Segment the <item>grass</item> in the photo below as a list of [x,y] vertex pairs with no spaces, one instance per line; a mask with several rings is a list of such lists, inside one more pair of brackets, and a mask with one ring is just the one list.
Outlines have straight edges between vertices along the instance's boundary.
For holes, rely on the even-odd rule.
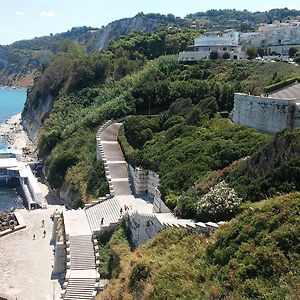
[[300,192],[267,200],[256,203],[226,225],[221,228],[209,237],[202,234],[189,232],[185,229],[170,229],[163,231],[146,244],[132,251],[123,227],[119,227],[110,240],[109,245],[119,259],[120,274],[110,282],[106,290],[98,295],[96,299],[193,299],[242,299],[246,300],[255,299],[300,299],[300,257],[299,253],[300,207]]

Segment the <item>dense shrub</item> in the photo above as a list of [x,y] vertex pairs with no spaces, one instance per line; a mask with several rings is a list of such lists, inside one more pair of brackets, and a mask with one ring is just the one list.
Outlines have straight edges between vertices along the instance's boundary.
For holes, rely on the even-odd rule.
[[197,208],[198,214],[198,218],[202,220],[207,220],[211,219],[218,220],[225,220],[230,218],[234,216],[237,212],[242,199],[241,199],[236,195],[235,191],[226,184],[224,180],[210,189],[208,193],[207,193],[198,200]]

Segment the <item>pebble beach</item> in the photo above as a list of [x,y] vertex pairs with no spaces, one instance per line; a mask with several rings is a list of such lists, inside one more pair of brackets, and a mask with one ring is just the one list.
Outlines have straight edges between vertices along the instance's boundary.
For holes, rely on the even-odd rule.
[[21,113],[13,116],[7,120],[2,124],[0,124],[0,138],[6,140],[10,147],[14,150],[23,150],[23,161],[28,162],[33,161],[37,159],[36,150],[33,144],[29,139],[26,132],[23,130],[21,118]]

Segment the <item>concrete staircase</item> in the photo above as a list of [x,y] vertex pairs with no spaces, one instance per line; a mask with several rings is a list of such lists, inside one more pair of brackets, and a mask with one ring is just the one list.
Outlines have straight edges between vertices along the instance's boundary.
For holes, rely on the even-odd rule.
[[97,268],[99,265],[99,257],[97,241],[93,236],[84,210],[66,210],[63,212],[66,236],[67,266],[67,270],[61,296],[61,299],[76,300],[92,300],[97,293],[99,286],[100,277]]
[[70,278],[68,282],[66,291],[63,299],[70,300],[85,300],[93,299],[94,295],[95,287],[95,279],[91,278]]
[[97,133],[96,139],[97,155],[97,159],[101,159],[104,163],[105,170],[107,181],[108,179],[110,194],[113,195],[131,195],[132,193],[129,180],[127,166],[127,162],[126,162],[119,144],[117,140],[118,132],[122,123],[115,123],[111,121],[107,121],[104,125],[100,127]]
[[[93,233],[97,233],[100,232],[101,228],[107,227],[111,225],[112,224],[117,224],[121,217],[120,211],[121,207],[119,203],[115,197],[113,197],[98,203],[85,209],[86,215],[91,229]],[[101,221],[103,217],[103,224],[101,224]]]
[[216,223],[210,222],[204,223],[200,222],[196,223],[194,221],[186,219],[178,219],[170,213],[154,213],[146,214],[135,211],[128,214],[131,231],[132,242],[136,246],[143,244],[156,235],[164,229],[169,228],[186,228],[196,232],[209,233],[219,227],[220,223]]
[[66,255],[68,260],[70,259],[70,269],[75,270],[80,270],[95,269],[96,267],[94,246],[92,240],[92,236],[90,235],[85,235],[81,236],[71,236],[69,240],[70,248],[69,246],[70,252],[71,253]]

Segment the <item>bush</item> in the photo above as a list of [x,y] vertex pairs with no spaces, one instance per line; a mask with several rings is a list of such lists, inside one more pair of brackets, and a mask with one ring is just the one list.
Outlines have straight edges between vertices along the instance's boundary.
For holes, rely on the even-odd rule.
[[223,59],[226,59],[224,60],[230,59],[230,54],[228,52],[224,52],[223,55]]
[[130,275],[129,281],[129,285],[131,289],[133,289],[137,288],[139,284],[143,281],[147,280],[150,275],[150,271],[151,271],[150,267],[146,264],[142,262],[139,262],[134,266]]
[[242,199],[238,197],[234,190],[227,185],[224,180],[215,186],[211,188],[208,193],[201,197],[198,201],[197,210],[199,219],[207,220],[211,219],[212,220],[225,220],[230,218],[234,216],[237,212]]
[[297,49],[293,47],[292,47],[290,48],[289,49],[289,53],[288,51],[289,57],[294,57],[296,55],[297,51]]
[[216,51],[211,51],[209,55],[209,59],[212,60],[217,60],[219,57],[219,53]]
[[102,161],[99,160],[94,162],[88,176],[87,181],[87,191],[88,193],[97,197],[102,197],[106,195],[109,191],[109,187],[108,183],[106,179],[104,165]]
[[290,78],[279,82],[268,86],[266,87],[265,87],[264,91],[268,93],[281,88],[292,84],[298,81],[300,81],[300,78],[298,77],[294,77],[296,78]]

